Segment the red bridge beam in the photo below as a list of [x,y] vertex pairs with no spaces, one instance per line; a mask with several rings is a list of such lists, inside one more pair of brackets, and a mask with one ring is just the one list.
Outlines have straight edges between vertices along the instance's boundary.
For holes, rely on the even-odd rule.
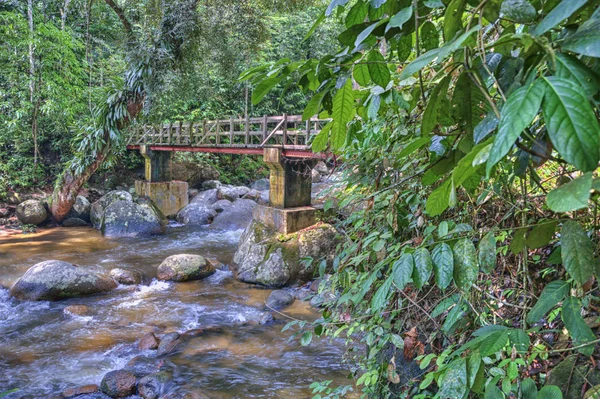
[[[217,153],[224,154],[264,155],[264,148],[242,147],[203,147],[181,146],[172,146],[150,145],[147,148],[153,151],[189,152]],[[327,159],[333,157],[333,154],[329,153],[314,153],[308,149],[287,149],[283,148],[282,154],[284,157],[293,158]],[[126,149],[133,150],[140,150],[140,145],[128,145]]]

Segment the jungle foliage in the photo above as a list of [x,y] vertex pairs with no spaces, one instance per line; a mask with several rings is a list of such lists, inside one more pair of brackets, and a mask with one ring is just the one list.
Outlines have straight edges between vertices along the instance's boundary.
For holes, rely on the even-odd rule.
[[[337,37],[339,50],[304,62],[284,60],[249,70],[240,77],[254,83],[253,101],[258,103],[271,87],[291,80],[313,95],[303,113],[306,119],[315,115],[332,120],[311,143],[314,151],[333,151],[343,162],[344,177],[337,205],[345,216],[337,222],[348,241],[334,261],[333,274],[322,282],[319,290],[333,293],[320,320],[312,324],[295,321],[286,327],[299,326],[303,344],[308,344],[313,336],[346,337],[351,375],[365,397],[456,398],[526,398],[595,397],[600,388],[586,374],[579,392],[570,392],[571,373],[563,382],[552,378],[552,370],[564,355],[579,354],[580,363],[595,366],[598,356],[598,217],[600,141],[599,107],[600,75],[600,8],[597,0],[332,0],[314,26],[334,16],[344,20],[346,30]],[[350,387],[332,387],[328,381],[314,384],[315,398],[339,398]],[[409,374],[407,365],[415,358],[422,372]]]

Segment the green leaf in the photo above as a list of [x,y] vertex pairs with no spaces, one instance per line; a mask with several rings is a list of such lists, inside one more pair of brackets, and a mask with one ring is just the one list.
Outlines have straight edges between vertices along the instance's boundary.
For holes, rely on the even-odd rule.
[[519,228],[514,231],[512,240],[509,248],[512,253],[516,255],[520,253],[524,249],[526,245],[526,238],[527,228]]
[[382,309],[386,303],[391,287],[393,280],[393,276],[389,276],[376,292],[372,299],[371,308],[373,313],[375,313]]
[[556,386],[547,385],[547,386],[542,387],[537,395],[537,399],[563,399],[563,395],[560,389]]
[[429,143],[430,140],[429,137],[421,137],[415,140],[414,140],[404,147],[397,157],[400,159],[412,154],[414,151],[420,148]]
[[508,330],[500,330],[502,331],[497,331],[489,335],[482,341],[479,349],[482,356],[489,356],[494,354],[501,350],[508,342]]
[[485,399],[504,399],[505,397],[503,393],[497,386],[490,384],[486,387],[484,398]]
[[314,116],[318,114],[320,109],[322,100],[327,93],[328,92],[324,91],[315,94],[308,103],[304,111],[302,117],[304,121],[308,120]]
[[398,61],[402,62],[406,61],[412,52],[413,44],[413,39],[411,34],[403,35],[398,41],[397,49]]
[[520,88],[511,93],[503,107],[501,113],[498,131],[490,155],[487,162],[486,172],[489,177],[492,167],[503,158],[511,149],[525,128],[530,125],[538,113],[541,104],[544,97],[544,86],[539,80],[532,84]]
[[427,21],[420,27],[421,37],[420,35],[422,47],[425,51],[427,51],[439,48],[439,33],[435,25],[431,21]]
[[580,209],[587,208],[592,188],[593,174],[589,172],[553,190],[547,195],[546,202],[550,209],[555,212],[569,212]]
[[433,89],[429,97],[429,101],[422,118],[421,135],[428,136],[432,132],[437,123],[438,110],[440,106],[442,97],[445,97],[448,90],[448,87],[451,80],[451,75],[448,75],[439,83]]
[[588,281],[592,276],[595,264],[593,249],[593,244],[581,226],[576,222],[572,221],[568,221],[563,224],[561,235],[561,253],[563,264],[569,275],[575,279],[575,281],[582,285]]
[[471,78],[467,72],[463,72],[459,77],[455,85],[452,101],[452,114],[455,120],[460,121],[460,125],[472,140],[474,129],[481,120],[481,115],[485,114],[485,110],[481,104],[487,104],[483,94]]
[[311,146],[312,152],[316,153],[324,151],[327,147],[329,139],[329,133],[331,130],[333,124],[330,122],[322,128],[322,129],[318,134],[313,140]]
[[327,17],[331,15],[335,9],[339,6],[344,6],[350,0],[332,0],[328,7],[327,8],[325,14]]
[[555,58],[556,76],[572,81],[576,81],[584,89],[587,96],[590,97],[594,96],[600,89],[600,77],[583,63],[578,59],[570,55],[562,53],[557,53]]
[[365,29],[361,32],[359,34],[356,39],[354,43],[355,47],[358,47],[363,41],[367,39],[376,28],[380,26],[384,23],[388,21],[388,19],[387,18],[379,21],[370,25]]
[[390,19],[388,25],[388,29],[391,28],[402,28],[403,24],[410,20],[413,11],[412,6],[410,6],[403,9],[396,14],[392,17]]
[[496,241],[493,232],[490,232],[485,235],[479,244],[478,259],[480,268],[483,272],[488,273],[494,269],[496,265]]
[[351,8],[345,20],[345,24],[347,28],[349,28],[354,25],[360,24],[364,22],[366,17],[368,14],[368,3],[361,1],[359,1]]
[[352,119],[354,112],[354,104],[355,106],[354,94],[352,86],[352,82],[349,78],[341,89],[339,89],[336,93],[333,100],[333,111],[332,113],[333,123],[331,135],[331,144],[333,149],[339,149],[345,144],[346,136],[346,127],[348,122]]
[[368,65],[363,63],[358,63],[354,65],[353,72],[353,76],[356,81],[360,86],[364,87],[368,86],[371,82],[371,78],[369,72]]
[[518,354],[522,354],[527,353],[530,345],[530,341],[529,337],[525,331],[521,329],[509,329],[508,332],[509,340],[511,347],[514,347]]
[[450,197],[451,189],[451,179],[448,179],[443,183],[430,194],[427,200],[426,205],[426,210],[427,214],[433,217],[442,214],[449,206]]
[[568,295],[571,286],[566,282],[561,280],[555,280],[545,286],[538,300],[529,312],[527,316],[527,322],[531,324],[536,323],[539,321],[554,307]]
[[541,222],[538,222],[531,232],[527,236],[527,240],[526,240],[528,248],[536,249],[541,248],[547,245],[551,240],[554,237],[557,224],[557,221],[545,221]]
[[414,265],[414,259],[412,254],[408,253],[401,254],[401,258],[394,263],[392,268],[393,272],[393,280],[398,289],[401,290],[411,281],[411,277],[413,273]]
[[435,275],[435,280],[438,287],[443,290],[449,286],[453,278],[454,262],[452,250],[449,245],[445,243],[440,243],[433,250],[432,259],[433,257],[433,268]]
[[431,256],[429,252],[426,248],[422,247],[416,250],[413,254],[414,262],[413,278],[414,284],[417,289],[421,289],[428,281],[431,275],[432,270],[433,266]]
[[444,17],[444,39],[447,41],[453,39],[457,32],[462,29],[462,20],[465,9],[467,4],[467,0],[452,0],[448,5],[445,12]]
[[390,80],[390,71],[381,53],[376,50],[372,50],[367,57],[369,73],[374,83],[385,89]]
[[463,358],[459,358],[449,364],[447,370],[440,383],[440,388],[438,395],[440,398],[445,399],[463,398],[467,392],[468,387],[467,382],[467,375],[466,360]]
[[596,11],[591,18],[583,23],[574,34],[570,35],[562,44],[562,48],[582,55],[593,57],[600,58],[600,14]]
[[549,136],[557,151],[570,163],[585,172],[596,169],[600,156],[600,127],[589,102],[581,89],[577,84],[563,78],[553,77],[544,77],[543,80],[546,84],[546,88],[542,108]]
[[501,6],[500,11],[501,16],[503,17],[519,23],[529,23],[533,21],[537,18],[537,13],[535,7],[526,0],[504,0]]
[[[581,314],[581,301],[577,298],[569,296],[564,300],[561,313],[563,322],[569,333],[573,339],[574,346],[582,345],[595,340],[596,336],[591,329],[585,322]],[[591,356],[594,351],[594,344],[582,347],[578,351],[587,356]]]
[[454,276],[455,282],[458,288],[464,291],[470,290],[471,286],[477,279],[478,268],[477,264],[476,251],[475,247],[470,239],[462,239],[455,244],[454,251]]
[[577,10],[587,3],[588,0],[562,0],[536,27],[531,33],[534,35],[541,35],[553,28],[571,16]]
[[261,81],[258,85],[254,90],[252,94],[252,103],[255,105],[259,103],[270,90],[274,87],[281,81],[281,77],[275,76],[277,77],[272,77]]
[[312,332],[307,331],[302,334],[300,342],[302,346],[307,346],[311,343],[312,339]]
[[483,140],[491,133],[496,129],[499,123],[498,119],[493,112],[489,112],[484,118],[474,129],[474,140],[475,144],[479,143]]
[[521,390],[523,399],[537,399],[538,391],[537,387],[535,383],[531,378],[526,378],[528,379],[524,379],[521,383]]
[[440,50],[439,48],[428,51],[417,58],[409,64],[401,71],[399,79],[402,81],[408,78],[422,69],[431,62],[438,57]]

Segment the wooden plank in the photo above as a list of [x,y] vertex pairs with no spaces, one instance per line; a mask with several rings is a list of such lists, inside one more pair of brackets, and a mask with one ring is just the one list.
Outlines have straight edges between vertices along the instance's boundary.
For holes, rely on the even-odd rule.
[[217,145],[220,144],[220,121],[217,120],[216,123],[216,143]]
[[250,144],[249,143],[250,134],[249,136],[250,125],[250,121],[248,117],[248,115],[246,115],[245,125],[244,132],[245,130],[245,135],[244,144],[246,145]]
[[268,118],[265,114],[263,117],[262,126],[263,137],[262,139],[263,143],[266,142],[267,138],[268,130],[267,131],[268,122]]
[[288,123],[287,114],[284,113],[283,118],[283,138],[282,145],[284,145],[284,146],[288,144],[287,141],[287,135]]
[[232,115],[230,118],[230,136],[229,141],[230,139],[230,144],[234,144],[234,120]]
[[264,140],[261,144],[263,147],[269,139],[274,135],[276,134],[278,128],[279,129],[284,122],[284,120],[282,119],[270,134]]

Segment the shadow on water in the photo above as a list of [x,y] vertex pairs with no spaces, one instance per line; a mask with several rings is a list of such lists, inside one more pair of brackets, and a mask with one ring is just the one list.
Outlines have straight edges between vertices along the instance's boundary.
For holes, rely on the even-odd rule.
[[[229,271],[219,271],[206,280],[174,284],[156,281],[156,267],[168,256],[179,253],[200,254],[229,265],[242,231],[213,231],[203,228],[191,229],[172,225],[165,236],[140,238],[112,239],[102,237],[98,231],[89,228],[53,229],[26,236],[0,237],[0,287],[0,326],[0,392],[13,388],[21,390],[8,395],[7,399],[44,398],[71,387],[93,383],[98,384],[106,372],[124,367],[131,359],[141,354],[136,346],[139,338],[149,331],[158,334],[216,327],[217,331],[187,339],[172,352],[168,359],[172,366],[175,385],[178,392],[198,393],[213,398],[311,398],[310,382],[331,379],[346,385],[346,371],[340,363],[342,348],[340,344],[321,340],[303,349],[296,340],[290,340],[291,331],[281,332],[283,324],[259,325],[264,302],[270,291],[237,282]],[[84,267],[101,268],[107,271],[115,267],[137,270],[143,274],[143,284],[136,286],[120,286],[109,294],[54,302],[19,302],[9,297],[7,288],[35,263],[52,259],[67,261]],[[318,315],[306,303],[297,301],[285,312],[303,319],[314,319]],[[69,305],[85,305],[89,310],[84,316],[76,316],[64,311]]]

